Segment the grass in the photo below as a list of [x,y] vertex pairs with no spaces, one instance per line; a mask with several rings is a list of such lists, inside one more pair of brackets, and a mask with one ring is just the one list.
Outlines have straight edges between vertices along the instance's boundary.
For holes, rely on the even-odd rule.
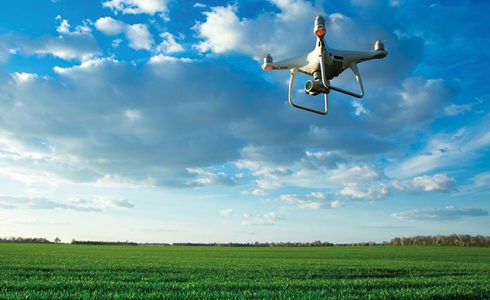
[[490,299],[490,248],[418,247],[383,246],[365,247],[251,248],[127,246],[53,245],[20,244],[0,244],[0,299]]

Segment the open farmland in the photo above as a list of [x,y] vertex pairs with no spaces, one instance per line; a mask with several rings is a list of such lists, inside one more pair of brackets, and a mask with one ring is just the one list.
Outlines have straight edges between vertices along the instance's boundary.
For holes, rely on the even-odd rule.
[[191,247],[57,245],[12,244],[0,244],[0,299],[7,299],[490,299],[490,248],[418,247],[381,246],[371,247],[323,247],[267,248]]

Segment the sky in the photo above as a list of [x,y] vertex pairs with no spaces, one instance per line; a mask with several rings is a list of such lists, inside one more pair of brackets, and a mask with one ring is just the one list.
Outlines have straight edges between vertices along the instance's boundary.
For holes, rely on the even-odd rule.
[[[0,12],[0,237],[12,236],[58,238],[67,243],[73,239],[148,242],[309,242],[317,240],[339,243],[370,241],[380,242],[403,236],[450,234],[490,235],[490,86],[486,81],[490,65],[490,23],[486,20],[490,1],[438,1],[370,0],[326,1],[286,0],[185,1],[169,0],[17,0],[2,2]],[[365,89],[363,100],[334,92],[330,93],[328,115],[322,116],[293,108],[288,103],[288,71],[265,72],[260,68],[264,55],[270,52],[276,61],[305,54],[314,48],[313,21],[317,14],[325,16],[327,31],[325,41],[333,49],[372,50],[375,39],[383,40],[389,55],[384,59],[365,62],[359,65]],[[321,108],[323,96],[306,96],[301,87],[307,76],[301,75],[294,89],[298,102]],[[355,82],[348,70],[332,83],[355,90]]]

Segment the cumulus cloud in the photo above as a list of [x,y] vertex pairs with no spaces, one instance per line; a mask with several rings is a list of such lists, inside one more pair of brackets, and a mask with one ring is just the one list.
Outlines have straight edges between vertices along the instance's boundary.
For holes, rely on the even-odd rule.
[[415,188],[419,188],[425,191],[437,191],[439,190],[446,191],[454,188],[455,182],[454,178],[452,178],[445,174],[437,174],[433,176],[428,176],[426,175],[413,178],[412,184]]
[[39,77],[38,74],[33,73],[21,72],[14,72],[12,75],[13,79],[19,84],[26,83],[30,81],[34,80]]
[[200,51],[204,52],[212,50],[213,52],[222,53],[235,49],[243,40],[241,36],[240,25],[239,27],[240,22],[238,17],[235,13],[235,8],[230,5],[226,7],[214,7],[211,12],[206,12],[207,19],[205,23],[196,25],[196,28],[202,38],[207,39],[196,46]]
[[122,33],[126,30],[127,24],[121,21],[116,20],[111,17],[100,17],[95,23],[95,27],[100,31],[107,35],[117,35]]
[[451,220],[456,220],[460,219],[464,217],[471,217],[488,216],[488,211],[478,208],[457,208],[453,206],[449,206],[442,208],[433,208],[419,209],[394,213],[392,216],[399,219],[424,220],[432,221]]
[[381,171],[367,165],[360,165],[356,166],[342,166],[332,172],[330,179],[334,182],[338,183],[343,187],[340,192],[340,194],[355,199],[364,199],[371,200],[380,199],[386,196],[389,191],[387,184],[383,182],[384,176]]
[[118,20],[116,20],[110,17],[103,17],[98,19],[95,23],[95,27],[100,31],[107,35],[118,35],[124,33],[126,37],[129,41],[129,47],[136,50],[142,50],[140,49],[149,50],[152,48],[154,42],[151,34],[148,29],[146,25],[142,24],[134,24],[130,25]]
[[[299,0],[300,1],[271,1],[281,11],[277,14],[263,13],[253,19],[241,19],[237,14],[238,7],[233,5],[212,7],[209,11],[204,12],[207,21],[201,23],[197,23],[194,27],[202,41],[195,46],[201,53],[210,51],[216,53],[237,52],[255,56],[261,55],[266,51],[271,51],[278,55],[290,54],[299,49],[306,49],[305,42],[309,40],[314,41],[311,37],[306,38],[303,32],[310,32],[314,16],[322,11],[308,2]],[[286,43],[290,47],[283,47]],[[299,21],[306,20],[306,22]]]
[[126,31],[126,35],[129,41],[129,46],[136,50],[144,49],[146,50],[150,50],[153,44],[153,39],[146,25],[142,24],[134,24],[128,26]]
[[162,37],[163,41],[159,44],[156,50],[159,52],[168,54],[181,52],[185,50],[184,49],[180,44],[176,42],[175,37],[174,35],[168,32],[165,32],[159,35]]
[[103,2],[103,6],[111,9],[116,13],[120,12],[124,14],[146,14],[153,15],[157,13],[165,14],[169,8],[167,7],[169,0],[108,0]]
[[[248,102],[251,92],[258,92],[262,89],[260,84],[218,62],[192,63],[177,61],[162,68],[155,64],[149,64],[139,71],[132,65],[109,58],[86,60],[78,66],[54,68],[59,77],[56,81],[49,77],[24,74],[2,75],[0,82],[0,91],[9,90],[1,96],[3,104],[0,109],[1,148],[0,173],[27,182],[46,181],[103,182],[114,181],[134,184],[179,186],[215,184],[233,184],[233,177],[228,177],[210,167],[238,159],[246,137],[238,135],[232,126],[254,111]],[[188,74],[193,74],[192,86],[179,87],[189,79]],[[248,91],[238,97],[234,91],[238,88]],[[223,90],[220,82],[230,82],[230,88]],[[236,99],[231,106],[229,99]]]
[[[248,157],[239,161],[235,164],[239,169],[248,171],[250,176],[255,179],[256,186],[251,194],[263,195],[273,190],[279,190],[285,186],[290,186],[306,188],[323,189],[330,191],[335,190],[334,197],[346,199],[375,201],[386,198],[393,192],[415,193],[420,192],[448,192],[456,190],[456,180],[448,175],[443,173],[410,177],[402,180],[385,175],[382,167],[365,164],[362,159],[359,163],[350,162],[334,153],[324,152],[314,152],[306,151],[305,156],[288,165],[264,161],[260,157],[254,156],[255,149],[248,147],[247,154],[242,154],[242,158]],[[313,207],[328,207],[325,193],[313,192],[309,194],[283,194],[279,200],[308,207],[306,203]],[[340,205],[340,202],[332,205]]]
[[56,15],[56,20],[60,23],[56,30],[62,35],[74,35],[89,34],[92,30],[89,25],[91,22],[90,20],[86,20],[82,21],[82,24],[76,26],[74,30],[71,30],[71,25],[70,25],[68,20],[67,19],[63,19],[60,15]]

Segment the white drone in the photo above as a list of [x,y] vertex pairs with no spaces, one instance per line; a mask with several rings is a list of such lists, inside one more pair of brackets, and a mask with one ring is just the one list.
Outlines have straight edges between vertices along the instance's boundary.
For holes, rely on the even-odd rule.
[[[374,51],[355,51],[328,49],[324,39],[326,33],[324,17],[318,15],[315,20],[314,34],[317,38],[315,49],[306,55],[274,63],[270,54],[266,54],[262,68],[267,71],[274,70],[290,70],[289,97],[289,103],[293,106],[297,108],[324,115],[328,113],[328,95],[331,90],[337,91],[354,97],[361,98],[364,96],[364,89],[357,65],[359,63],[373,59],[380,59],[386,57],[388,53],[385,51],[383,41],[377,40],[374,44]],[[324,110],[318,110],[297,104],[293,100],[293,88],[295,79],[298,71],[313,76],[314,80],[308,80],[305,84],[305,92],[310,95],[317,95],[323,92],[325,105]],[[360,92],[356,93],[337,87],[331,85],[330,80],[342,73],[347,68],[351,69],[359,87]]]

